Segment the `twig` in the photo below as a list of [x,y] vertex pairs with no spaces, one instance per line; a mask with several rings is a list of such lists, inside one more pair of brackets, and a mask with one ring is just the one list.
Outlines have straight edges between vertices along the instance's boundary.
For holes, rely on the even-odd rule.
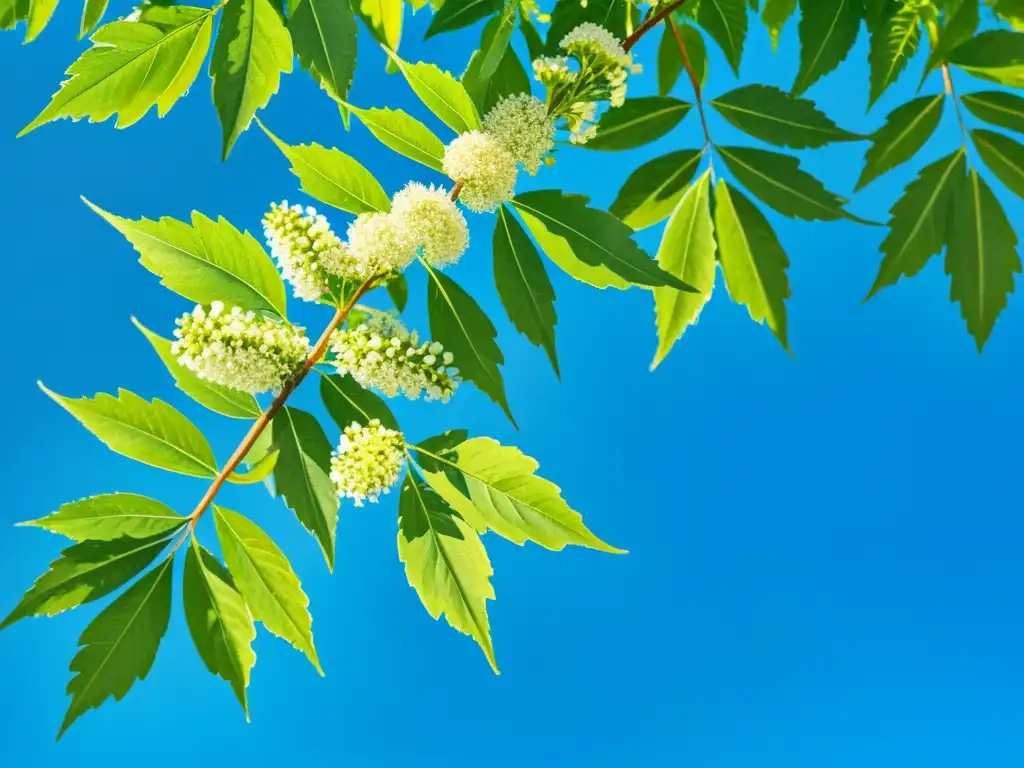
[[702,86],[693,66],[686,47],[673,18],[669,15],[664,21],[671,31],[675,39],[681,55],[684,67],[692,86],[705,139],[705,148],[711,144],[711,138],[706,119],[703,101]]
[[623,49],[627,52],[631,50],[648,31],[659,23],[664,18],[683,5],[688,0],[674,0],[656,13],[650,16],[639,26],[635,32],[628,37],[623,44]]

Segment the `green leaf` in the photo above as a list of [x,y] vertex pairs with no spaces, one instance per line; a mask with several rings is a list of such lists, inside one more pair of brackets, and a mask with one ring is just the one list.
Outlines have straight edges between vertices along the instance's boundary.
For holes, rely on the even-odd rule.
[[85,398],[75,399],[55,394],[40,383],[40,388],[52,399],[64,408],[113,451],[149,465],[192,476],[212,478],[217,475],[216,462],[211,449],[203,434],[183,415],[165,402],[155,398],[151,403],[127,390],[119,389],[117,397],[102,393],[96,395],[94,399]]
[[108,541],[83,541],[63,550],[60,558],[51,562],[49,570],[37,579],[18,604],[0,625],[1,630],[24,618],[32,616],[54,616],[64,611],[96,600],[114,591],[143,570],[166,548],[169,537],[162,534],[150,538],[138,539],[123,537]]
[[632,173],[619,192],[609,211],[636,231],[656,224],[670,215],[695,174],[704,153],[698,150],[679,150],[649,161]]
[[28,20],[32,10],[30,0],[0,0],[0,30],[13,30],[20,22]]
[[210,65],[210,75],[213,80],[213,99],[222,126],[223,142],[222,158],[226,159],[237,138],[248,128],[257,111],[265,106],[278,89],[281,73],[291,73],[293,53],[291,38],[280,16],[269,0],[228,0],[223,11]]
[[[398,153],[441,173],[445,145],[425,125],[403,111],[383,108],[360,109],[348,103],[350,110],[370,131],[383,144]],[[390,203],[382,207],[386,211]]]
[[729,295],[736,302],[746,306],[752,319],[760,324],[766,322],[784,348],[789,351],[785,300],[791,296],[786,270],[789,265],[788,259],[769,222],[757,207],[738,190],[729,186],[724,180],[720,180],[715,191],[714,217],[719,259]]
[[342,376],[336,375],[322,376],[320,388],[321,397],[330,415],[340,429],[343,430],[354,422],[364,425],[377,418],[383,426],[396,431],[401,431],[398,423],[385,401],[374,393],[360,386],[349,374]]
[[457,512],[478,532],[483,533],[487,528],[486,523],[472,505],[469,505],[468,514],[463,514],[461,501],[467,503],[469,491],[463,475],[456,465],[458,458],[457,447],[467,440],[469,431],[462,429],[454,429],[431,437],[410,448],[416,452],[415,460],[421,468],[432,475],[440,473],[445,476],[457,495],[461,494],[460,506],[455,507]]
[[928,58],[921,80],[922,84],[929,73],[937,67],[948,57],[949,53],[972,37],[977,30],[980,20],[979,15],[978,0],[960,0],[959,4],[945,23],[940,35],[938,42],[933,48]]
[[364,20],[371,32],[378,42],[393,50],[398,50],[402,30],[404,10],[405,5],[404,0],[352,0],[353,6]]
[[485,602],[495,597],[490,578],[493,573],[486,551],[476,532],[410,469],[403,483],[399,507],[398,551],[400,560],[405,566],[406,578],[433,619],[438,619],[443,614],[451,627],[472,637],[480,646],[493,670],[498,673],[491,638]]
[[544,43],[530,17],[520,3],[519,14],[519,27],[527,47],[528,54],[531,61],[544,54]]
[[[485,26],[482,32],[479,50],[473,52],[469,63],[460,80],[472,98],[479,111],[484,109],[491,82],[509,48],[510,41],[515,28],[515,14],[516,4],[510,2],[504,13],[493,17]],[[499,10],[502,4],[499,0],[497,4]],[[441,10],[449,7],[447,2]]]
[[210,673],[220,677],[230,684],[249,721],[249,713],[246,690],[256,658],[251,646],[256,634],[253,619],[227,570],[193,537],[186,555],[183,582],[183,598],[186,620],[197,651]]
[[[155,105],[160,117],[164,116],[179,98],[185,94],[198,74],[210,42],[214,10],[184,6],[165,7],[150,5],[143,8],[137,21],[114,21],[102,27],[90,38],[94,45],[66,70],[69,76],[44,110],[17,135],[23,135],[48,122],[65,117],[77,120],[86,117],[95,122],[102,122],[117,112],[117,128],[125,128],[137,122]],[[29,40],[32,36],[34,15],[29,24]]]
[[35,40],[48,24],[60,0],[29,0],[28,8],[24,17],[27,21],[27,25],[25,41],[26,44]]
[[390,210],[390,201],[380,184],[368,170],[352,157],[334,148],[328,149],[316,143],[295,145],[287,145],[260,122],[260,126],[290,162],[292,173],[299,178],[304,192],[318,200],[341,210],[357,214]]
[[527,213],[541,221],[550,232],[565,239],[578,259],[591,266],[603,266],[634,284],[653,287],[667,285],[682,290],[694,290],[677,277],[662,270],[631,238],[632,230],[613,215],[588,206],[589,199],[581,195],[568,195],[556,190],[536,190],[517,195],[511,202],[522,213]]
[[426,267],[429,275],[427,305],[432,338],[453,354],[462,377],[472,382],[502,408],[511,422],[516,425],[508,404],[501,373],[497,366],[504,363],[503,354],[495,341],[497,332],[490,320],[472,297],[452,279],[430,267]]
[[171,351],[171,341],[156,334],[144,327],[134,316],[131,321],[143,334],[150,343],[174,379],[179,389],[193,399],[211,410],[226,416],[245,419],[258,418],[261,414],[261,410],[256,400],[252,395],[204,380],[179,363]]
[[119,701],[126,695],[136,680],[143,680],[150,671],[160,644],[169,624],[172,592],[172,555],[141,579],[100,613],[85,629],[78,641],[79,649],[70,666],[70,671],[76,674],[66,688],[72,699],[58,735],[58,740],[75,720],[90,709],[99,708],[110,695]]
[[95,28],[102,18],[108,6],[108,0],[85,0],[85,3],[80,25],[79,38],[80,40]]
[[986,91],[962,95],[961,103],[976,117],[988,123],[1020,133],[1024,133],[1024,98],[1011,93],[1000,91]]
[[988,0],[993,12],[1001,19],[1005,21],[1019,31],[1024,29],[1024,0]]
[[555,294],[539,254],[529,237],[507,207],[503,205],[498,212],[493,239],[493,262],[496,287],[507,313],[515,328],[533,344],[541,347],[546,351],[556,376],[560,376],[555,343],[555,328],[557,316],[554,306]]
[[358,29],[351,3],[343,1],[323,0],[300,0],[298,7],[289,17],[288,26],[294,48],[300,63],[332,98],[343,101],[346,97],[355,72],[357,52],[357,35]]
[[435,14],[425,34],[425,40],[439,33],[461,29],[502,10],[505,0],[446,0]]
[[970,133],[979,155],[985,164],[1006,187],[1019,197],[1024,198],[1024,145],[1009,137],[983,129],[976,129]]
[[822,147],[832,142],[859,141],[861,136],[842,129],[817,108],[813,101],[797,98],[774,87],[762,85],[751,85],[741,87],[709,102],[731,124],[750,135],[776,146],[798,149]]
[[207,305],[216,300],[247,310],[272,312],[282,317],[286,315],[286,294],[283,282],[272,261],[259,244],[248,232],[241,233],[222,217],[216,222],[194,211],[191,225],[165,216],[158,221],[125,219],[104,211],[86,200],[86,204],[128,239],[140,256],[139,260],[143,267],[160,277],[162,285],[192,301]]
[[485,90],[473,93],[474,100],[482,114],[486,114],[501,99],[512,95],[531,92],[531,80],[513,47],[508,45],[494,73],[485,84]]
[[559,45],[564,36],[584,22],[591,22],[606,29],[622,42],[627,36],[627,20],[630,16],[631,4],[626,0],[589,0],[585,4],[575,0],[562,0],[556,3],[551,13],[551,18],[545,42],[545,54],[554,55],[559,51]]
[[701,310],[710,298],[714,287],[716,262],[716,244],[710,206],[710,170],[703,173],[685,192],[667,224],[658,250],[657,259],[662,268],[694,287],[698,293],[687,293],[668,288],[656,288],[654,292],[658,346],[650,369],[656,368],[689,326],[696,323]]
[[264,531],[242,515],[219,506],[213,506],[214,520],[225,563],[237,589],[241,594],[254,619],[263,623],[268,630],[304,653],[319,673],[323,674],[314,646],[311,626],[312,620],[308,610],[308,598],[302,590],[301,585],[285,556]]
[[428,62],[412,64],[404,61],[390,50],[389,55],[399,68],[414,92],[429,110],[439,119],[459,134],[480,128],[480,119],[472,99],[462,84],[449,73]]
[[[684,67],[682,51],[671,26],[666,24],[659,46],[657,62],[658,90],[661,96],[667,96],[674,87]],[[676,25],[677,30],[698,82],[703,85],[707,75],[707,51],[702,35],[696,28],[688,25]]]
[[865,164],[855,189],[860,190],[880,176],[912,158],[935,132],[941,118],[944,101],[944,93],[915,99],[893,110],[886,118],[886,123],[871,136],[872,145],[865,154]]
[[804,220],[835,220],[843,218],[855,218],[843,209],[846,200],[830,192],[815,178],[801,169],[797,158],[782,154],[752,148],[730,147],[718,147],[719,151],[732,174],[755,196],[783,215]]
[[280,455],[275,449],[262,456],[251,465],[249,471],[244,473],[233,471],[227,476],[227,481],[239,485],[250,485],[266,481],[272,475]]
[[1024,88],[1024,33],[1001,30],[990,30],[981,33],[970,39],[952,51],[948,57],[948,61],[976,77],[1016,88]]
[[871,289],[866,298],[870,298],[883,287],[894,284],[903,276],[911,277],[923,269],[929,259],[941,251],[945,242],[946,223],[950,215],[950,204],[953,188],[966,172],[966,160],[963,148],[924,168],[915,180],[908,185],[902,197],[895,203],[890,212],[889,233],[880,246],[884,256],[879,272]]
[[719,45],[736,76],[738,76],[748,25],[748,13],[745,0],[702,0],[697,8],[697,21]]
[[305,411],[285,406],[272,421],[273,445],[280,453],[274,472],[276,495],[284,498],[286,504],[295,514],[304,527],[314,535],[320,545],[330,570],[334,570],[335,540],[339,505],[337,492],[330,478],[331,444],[315,417]]
[[773,50],[777,50],[779,37],[784,26],[796,11],[797,0],[766,0],[763,9],[761,17],[764,24],[768,28],[772,44]]
[[896,82],[910,60],[917,52],[921,39],[922,7],[912,4],[896,7],[876,24],[869,22],[870,42],[869,56],[870,74],[869,109],[892,84]]
[[[558,487],[546,479],[535,476],[540,464],[514,447],[504,446],[489,438],[474,438],[458,443],[456,461],[435,453],[429,453],[424,444],[418,447],[439,464],[456,470],[463,476],[468,492],[468,498],[456,499],[456,512],[468,501],[475,510],[475,515],[499,535],[520,545],[530,540],[548,549],[559,551],[570,544],[623,555],[624,551],[609,545],[598,538],[584,525],[582,517],[565,502]],[[426,480],[449,504],[451,493],[461,493],[449,483],[445,484],[446,475],[438,472],[426,472]]]
[[1021,273],[1021,262],[1016,250],[1018,240],[1011,224],[996,197],[975,169],[970,169],[966,176],[960,176],[955,183],[952,203],[946,224],[947,250],[944,270],[951,276],[951,300],[958,302],[969,332],[974,338],[980,354],[1001,311],[1006,307],[1008,295],[1014,291],[1014,273]]
[[64,504],[55,512],[45,517],[25,522],[18,525],[41,528],[76,540],[111,541],[123,536],[139,539],[176,530],[187,520],[162,503],[144,496],[128,493],[112,493],[99,495]]
[[408,285],[403,273],[398,274],[390,277],[385,285],[386,291],[393,302],[398,313],[403,312],[408,302]]
[[652,96],[627,99],[622,106],[606,111],[601,117],[597,125],[597,134],[582,147],[594,150],[621,150],[635,148],[652,142],[668,133],[682,120],[692,107],[689,103],[668,96]]
[[801,16],[799,25],[800,51],[800,66],[792,90],[794,95],[801,95],[822,77],[836,69],[849,53],[858,35],[863,12],[861,4],[858,0],[801,0]]

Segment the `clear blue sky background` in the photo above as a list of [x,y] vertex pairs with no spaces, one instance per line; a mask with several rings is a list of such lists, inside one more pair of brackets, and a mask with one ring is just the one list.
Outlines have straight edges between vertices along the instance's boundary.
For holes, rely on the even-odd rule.
[[[480,299],[499,329],[510,401],[523,429],[517,435],[494,405],[469,386],[448,406],[399,403],[398,415],[413,440],[456,425],[512,443],[534,456],[598,534],[631,551],[623,558],[579,550],[554,553],[487,537],[498,598],[489,608],[501,675],[495,678],[475,644],[424,613],[397,560],[394,495],[378,506],[342,510],[336,573],[329,577],[313,541],[261,487],[227,490],[224,500],[278,536],[310,595],[325,680],[295,650],[261,630],[251,691],[252,724],[247,726],[226,684],[207,675],[193,648],[177,603],[153,671],[120,702],[88,714],[55,746],[76,639],[98,605],[49,620],[24,621],[0,635],[3,763],[14,765],[150,765],[595,766],[1018,766],[1024,758],[1024,644],[1020,440],[1024,419],[1024,305],[1014,297],[981,358],[964,329],[938,259],[919,277],[860,304],[875,275],[882,231],[847,223],[798,223],[770,215],[792,260],[791,357],[719,289],[700,320],[657,373],[647,373],[655,342],[650,294],[593,290],[551,269],[558,299],[562,383],[505,318],[491,281],[491,220],[475,218],[472,249],[452,273]],[[80,193],[121,216],[186,216],[192,207],[255,232],[270,200],[300,199],[285,160],[256,129],[244,134],[228,163],[219,162],[219,135],[205,74],[164,121],[152,115],[130,130],[62,121],[15,142],[14,134],[40,110],[82,45],[74,43],[80,9],[68,1],[40,40],[24,49],[17,34],[0,37],[0,205],[5,215],[5,321],[0,328],[6,408],[0,456],[7,480],[0,524],[41,516],[67,500],[114,490],[145,492],[187,512],[203,489],[202,481],[161,473],[110,453],[35,388],[36,378],[70,396],[125,388],[166,399],[197,420],[225,458],[245,427],[208,414],[177,391],[128,316],[166,333],[187,305],[136,264],[130,245],[78,201]],[[381,148],[360,125],[345,134],[333,106],[303,72],[288,76],[263,118],[285,141],[333,144],[361,159],[391,192],[430,173]],[[695,114],[654,147],[631,153],[560,152],[558,165],[528,184],[590,194],[603,208],[641,160],[700,141]],[[836,121],[855,130],[873,130],[889,108],[910,97],[918,68],[866,119],[865,40],[847,65],[810,92]],[[0,537],[0,605],[13,605],[62,545],[50,533],[9,528]],[[436,126],[399,79],[383,74],[383,56],[363,39],[353,102],[403,107]],[[788,29],[777,57],[756,25],[744,61],[744,75],[788,87],[796,70],[795,29]],[[428,15],[420,12],[407,31],[403,52],[461,71],[478,30],[421,43]],[[866,144],[850,144],[806,155],[805,165],[841,194],[853,189]],[[916,161],[872,186],[852,207],[864,217],[881,218],[922,162]],[[638,49],[648,72],[631,84],[633,94],[654,92],[654,42]],[[713,49],[709,94],[734,87],[723,58]],[[935,159],[957,140],[948,121],[922,161]],[[414,273],[411,322],[423,324],[424,281]],[[328,310],[305,306],[300,319],[320,326]],[[715,117],[712,131],[720,143],[739,138]],[[1000,192],[1018,228],[1024,207]],[[315,390],[300,392],[299,403],[316,409]]]

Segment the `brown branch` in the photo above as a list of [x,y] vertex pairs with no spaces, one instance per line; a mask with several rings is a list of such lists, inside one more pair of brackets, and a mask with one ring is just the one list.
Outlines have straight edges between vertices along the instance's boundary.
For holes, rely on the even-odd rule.
[[705,139],[705,146],[711,145],[711,138],[707,123],[703,101],[702,86],[694,68],[684,41],[673,18],[669,15],[664,21],[673,34],[681,55],[684,67],[692,86]]
[[623,44],[623,48],[626,52],[630,51],[649,30],[658,24],[661,20],[686,3],[687,0],[674,0],[656,13],[650,16],[627,38]]

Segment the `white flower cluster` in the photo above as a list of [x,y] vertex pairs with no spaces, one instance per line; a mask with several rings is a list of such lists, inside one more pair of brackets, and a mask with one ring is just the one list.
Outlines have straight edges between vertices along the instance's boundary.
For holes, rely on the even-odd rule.
[[355,422],[344,429],[338,448],[332,455],[330,476],[340,497],[352,498],[356,506],[362,506],[365,499],[376,504],[380,495],[389,493],[390,489],[398,480],[404,457],[405,442],[402,433],[384,427],[378,419],[371,419],[366,427]]
[[214,383],[253,394],[280,389],[302,365],[309,352],[309,341],[300,330],[234,307],[227,311],[223,302],[213,301],[208,309],[198,306],[178,319],[171,350],[177,361],[201,378]]
[[629,67],[632,62],[631,57],[623,48],[619,40],[608,30],[591,22],[584,22],[566,34],[560,42],[560,47],[581,62],[588,61],[622,67]]
[[462,186],[459,199],[471,210],[478,212],[492,211],[513,196],[517,175],[517,165],[515,157],[491,136],[483,131],[475,130],[460,135],[447,145],[443,159],[443,171]]
[[262,219],[266,241],[284,276],[293,286],[295,296],[307,301],[316,301],[329,290],[330,275],[359,279],[363,279],[360,263],[354,260],[348,249],[331,229],[325,217],[311,207],[289,206],[286,200],[279,205],[272,202],[270,210]]
[[421,250],[423,258],[434,268],[443,268],[458,261],[467,248],[469,241],[469,230],[464,216],[452,200],[447,190],[410,181],[406,187],[395,195],[392,201],[391,216],[400,221],[409,233],[409,237]]
[[411,334],[395,320],[386,315],[376,317],[354,328],[337,331],[332,337],[331,348],[337,357],[334,361],[340,373],[349,373],[362,387],[378,389],[390,398],[403,392],[408,399],[416,399],[425,391],[427,400],[447,401],[458,387],[457,368],[451,367],[454,360],[452,353],[446,351],[439,342],[420,342],[416,334]]
[[546,104],[530,94],[517,94],[500,99],[483,119],[483,130],[498,142],[531,176],[536,174],[543,160],[553,147],[555,130],[554,121],[548,116]]
[[360,214],[349,226],[347,232],[349,248],[365,266],[367,277],[392,271],[400,271],[406,267],[416,258],[416,245],[405,223],[390,213],[375,212]]
[[542,56],[534,60],[532,64],[536,79],[548,88],[570,82],[577,76],[570,68],[568,58],[564,56],[550,57]]

